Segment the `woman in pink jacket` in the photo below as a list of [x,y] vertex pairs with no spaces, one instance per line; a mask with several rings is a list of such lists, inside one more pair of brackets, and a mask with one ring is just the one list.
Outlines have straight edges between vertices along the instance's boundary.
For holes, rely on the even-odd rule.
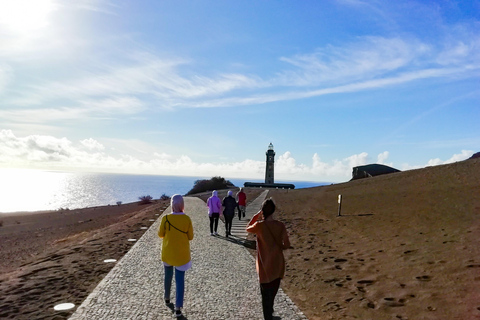
[[220,216],[222,208],[222,203],[220,199],[216,190],[212,191],[212,196],[208,198],[207,202],[209,219],[210,219],[210,229],[211,233],[210,234],[211,236],[216,235],[218,235],[217,231],[218,225],[219,216]]

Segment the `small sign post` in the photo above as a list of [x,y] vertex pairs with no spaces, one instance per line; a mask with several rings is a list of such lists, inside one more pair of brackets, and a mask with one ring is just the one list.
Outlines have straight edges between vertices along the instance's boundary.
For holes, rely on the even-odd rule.
[[338,210],[338,216],[341,216],[341,207],[342,199],[342,195],[339,195],[338,198],[338,205],[339,203]]

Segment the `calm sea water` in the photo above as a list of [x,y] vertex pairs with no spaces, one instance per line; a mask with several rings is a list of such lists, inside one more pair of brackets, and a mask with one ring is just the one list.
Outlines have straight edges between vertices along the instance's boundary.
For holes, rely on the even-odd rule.
[[[43,210],[56,210],[62,208],[72,209],[108,205],[114,205],[120,200],[123,204],[137,201],[140,196],[149,195],[158,200],[163,193],[169,196],[175,194],[185,194],[193,188],[195,180],[208,179],[212,177],[191,177],[117,174],[57,172],[51,171],[21,170],[0,169],[0,212],[32,211]],[[327,184],[323,183],[286,181],[275,181],[279,183],[294,183],[297,189]],[[231,179],[224,177],[237,186],[242,186],[245,181],[258,182],[262,180],[246,179]]]

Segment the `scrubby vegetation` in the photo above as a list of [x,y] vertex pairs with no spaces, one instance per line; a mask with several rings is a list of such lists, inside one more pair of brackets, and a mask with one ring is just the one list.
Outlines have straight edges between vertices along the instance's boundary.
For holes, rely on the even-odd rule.
[[169,200],[171,197],[167,195],[164,193],[163,193],[160,198],[160,200]]
[[141,204],[147,204],[151,203],[151,202],[153,198],[149,195],[145,195],[147,196],[141,196],[139,197],[140,203]]
[[234,187],[236,187],[229,180],[225,180],[225,178],[218,176],[214,177],[213,177],[209,180],[195,180],[193,188],[186,194],[188,195],[205,192],[208,191],[216,190],[227,189]]

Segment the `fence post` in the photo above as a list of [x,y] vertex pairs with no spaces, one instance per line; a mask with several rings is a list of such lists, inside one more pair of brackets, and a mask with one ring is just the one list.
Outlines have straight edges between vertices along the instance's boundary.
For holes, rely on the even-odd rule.
[[342,195],[339,195],[338,198],[338,205],[339,203],[338,210],[338,216],[341,216],[341,209],[342,199]]

